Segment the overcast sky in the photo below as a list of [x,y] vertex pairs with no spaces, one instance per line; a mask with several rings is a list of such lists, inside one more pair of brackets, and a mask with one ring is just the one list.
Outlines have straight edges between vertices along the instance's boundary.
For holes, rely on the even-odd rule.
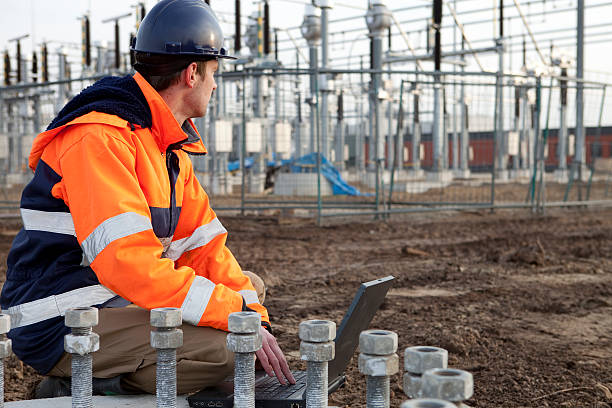
[[[81,27],[78,18],[89,11],[91,26],[92,44],[101,43],[113,46],[113,23],[102,24],[102,20],[132,12],[137,1],[123,0],[0,0],[0,50],[8,49],[13,58],[15,54],[15,45],[8,40],[26,34],[31,36],[22,42],[23,53],[29,60],[33,44],[38,51],[43,40],[49,42],[51,73],[57,66],[57,59],[53,55],[62,43],[65,48],[70,63],[78,68],[81,60]],[[522,40],[526,36],[528,65],[532,68],[541,63],[541,58],[549,59],[551,43],[555,45],[554,55],[564,54],[572,60],[575,56],[576,0],[518,0],[523,12],[528,15],[528,25],[536,36],[540,55],[526,33],[526,28],[511,0],[506,0],[505,34],[511,37],[506,41],[513,52],[506,57],[506,70],[517,72],[522,66]],[[366,0],[337,0],[330,13],[330,58],[332,67],[358,69],[361,60],[367,65],[369,49],[365,19]],[[586,30],[585,70],[588,79],[612,83],[612,2],[608,0],[585,0],[587,7],[585,14]],[[308,56],[307,46],[298,29],[303,19],[306,0],[269,0],[271,9],[271,26],[279,29],[280,60],[287,66],[295,66],[296,52],[291,36],[304,56]],[[465,31],[474,48],[492,47],[497,34],[496,15],[493,8],[500,0],[447,0],[456,9],[459,21],[465,25]],[[388,4],[419,55],[426,55],[426,24],[431,15],[432,0],[387,0]],[[211,4],[222,23],[228,48],[233,47],[234,19],[234,0],[211,0]],[[446,5],[443,26],[443,51],[451,51],[460,37]],[[130,33],[135,31],[135,15],[121,20],[121,52],[127,53]],[[593,121],[597,118],[601,91],[586,94],[587,114],[592,111]],[[403,55],[409,54],[406,43],[395,26],[393,29],[392,49]],[[242,0],[243,33],[251,14],[259,9],[259,3]],[[485,70],[496,71],[498,62],[495,54],[481,55],[479,60]],[[467,71],[480,71],[475,58],[467,57]],[[147,12],[156,4],[158,0],[145,0]],[[432,62],[423,62],[425,70],[433,70]],[[397,69],[414,69],[412,64],[401,66],[396,64]],[[246,38],[243,34],[243,51],[247,53]],[[452,65],[446,63],[442,69],[452,71]],[[606,111],[606,118],[612,113]],[[305,67],[303,57],[300,62]]]
[[[103,24],[101,20],[130,12],[136,1],[116,0],[0,0],[0,49],[8,49],[13,55],[15,46],[9,43],[9,39],[30,33],[30,38],[22,42],[24,54],[30,55],[32,44],[39,44],[43,41],[61,41],[75,44],[69,52],[74,54],[75,63],[79,63],[80,25],[78,17],[90,11],[92,41],[112,43],[113,35],[113,24]],[[545,54],[549,54],[550,40],[555,40],[566,53],[573,57],[576,51],[567,45],[573,42],[574,32],[546,33],[559,28],[570,28],[575,26],[575,12],[558,13],[558,10],[575,8],[576,0],[549,0],[536,5],[534,0],[520,0],[524,12],[536,15],[528,20],[534,32],[545,32],[539,35],[539,46]],[[587,70],[610,72],[612,28],[606,26],[612,14],[612,4],[605,0],[586,0],[587,6],[606,5],[586,10],[587,37],[599,43],[587,46],[586,63]],[[350,51],[353,56],[367,54],[367,44],[364,31],[353,31],[365,27],[365,19],[361,18],[330,24],[330,31],[335,33],[330,39],[332,57],[343,55],[346,67],[346,53]],[[302,23],[305,0],[270,0],[272,27],[280,28],[297,27]],[[466,32],[476,47],[490,46],[493,42],[494,24],[494,13],[490,11],[458,16],[463,24],[480,20],[489,22],[466,25]],[[432,14],[427,7],[420,10],[409,10],[396,13],[399,21],[410,21],[403,26],[415,46],[424,45],[425,37],[423,31],[426,18]],[[366,0],[341,0],[330,12],[330,20],[365,14]],[[229,0],[211,0],[211,4],[222,21],[226,37],[233,35],[234,2]],[[458,12],[481,9],[494,6],[498,0],[450,0]],[[122,51],[127,52],[129,33],[135,31],[135,16],[121,19]],[[430,5],[432,0],[388,0],[389,9],[394,10],[409,6]],[[452,49],[452,17],[446,15],[442,25],[446,27],[444,46],[446,50]],[[506,23],[506,34],[522,35],[526,29],[518,18]],[[247,21],[249,15],[257,9],[256,2],[242,0],[243,22]],[[281,30],[279,37],[281,43],[279,48],[288,50],[294,48],[286,33]],[[407,46],[397,34],[394,38],[394,49],[405,50]],[[294,29],[290,31],[301,47],[306,47],[299,31]],[[288,51],[281,56],[288,63],[295,60],[295,51]],[[535,50],[528,50],[528,59],[535,63],[540,59]],[[158,0],[145,0],[146,7],[149,11]],[[506,17],[516,15],[516,10],[507,10]],[[49,51],[54,51],[59,45],[52,43]],[[520,53],[514,57],[519,67]],[[496,62],[494,57],[490,62],[492,70]],[[506,4],[512,4],[512,0],[506,0]],[[512,41],[520,43],[520,37]]]

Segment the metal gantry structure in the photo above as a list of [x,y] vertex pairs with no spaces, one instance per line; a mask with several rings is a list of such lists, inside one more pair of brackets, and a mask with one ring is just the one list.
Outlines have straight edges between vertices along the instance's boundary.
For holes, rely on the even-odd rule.
[[[233,11],[219,10],[222,24],[233,23],[233,52],[240,57],[234,63],[225,63],[217,75],[218,87],[206,118],[196,120],[209,151],[207,158],[194,158],[194,168],[209,194],[232,197],[240,187],[240,205],[229,199],[226,209],[316,208],[320,217],[328,209],[342,209],[337,215],[347,214],[354,208],[387,214],[397,211],[461,205],[498,206],[504,185],[528,183],[527,199],[512,199],[510,204],[537,207],[547,201],[572,201],[577,187],[577,199],[592,198],[595,191],[608,196],[612,135],[610,114],[605,112],[607,81],[588,79],[584,59],[585,44],[597,44],[606,33],[590,32],[606,24],[585,25],[585,12],[612,10],[612,2],[601,0],[587,4],[582,0],[499,0],[487,6],[473,0],[425,0],[392,8],[393,0],[369,0],[348,5],[330,0],[292,1],[304,5],[303,23],[293,27],[273,27],[272,10],[281,1],[266,0],[247,6],[236,0]],[[115,23],[113,44],[94,43],[95,57],[91,53],[90,15],[81,16],[82,44],[41,43],[40,71],[36,51],[29,71],[20,47],[21,36],[14,39],[16,54],[4,53],[4,86],[0,88],[0,143],[5,146],[0,157],[4,185],[27,182],[27,153],[35,135],[40,132],[71,96],[105,74],[130,74],[131,57],[120,41],[119,20],[134,15],[137,26],[146,13],[144,3],[137,3],[132,11],[102,21]],[[575,16],[575,26],[549,28],[537,19]],[[562,200],[546,194],[545,181],[562,185]],[[80,51],[82,63],[73,69],[68,54]],[[56,51],[50,56],[47,48],[57,45]],[[245,18],[244,7],[255,10]],[[348,194],[354,197],[339,199],[337,194]],[[493,24],[493,34],[482,27]],[[481,192],[466,194],[479,185]],[[601,180],[603,186],[590,187]],[[543,51],[550,44],[550,55]],[[49,68],[50,59],[58,62]]]

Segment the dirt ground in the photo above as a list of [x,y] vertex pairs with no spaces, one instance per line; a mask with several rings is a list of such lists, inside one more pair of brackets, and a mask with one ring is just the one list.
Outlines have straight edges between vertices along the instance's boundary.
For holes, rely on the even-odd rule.
[[[399,354],[403,362],[403,348],[415,345],[439,346],[449,350],[449,366],[473,372],[476,392],[468,404],[474,407],[553,407],[611,408],[612,401],[612,209],[548,211],[544,217],[536,217],[525,211],[484,212],[416,215],[386,222],[356,222],[324,227],[313,226],[310,220],[274,217],[219,217],[230,232],[228,244],[243,267],[261,274],[268,284],[267,306],[271,315],[273,328],[293,368],[304,368],[299,359],[298,322],[313,318],[330,319],[339,323],[360,282],[388,275],[396,276],[395,284],[371,326],[395,331],[399,334]],[[354,358],[348,369],[346,386],[331,396],[330,404],[345,407],[365,406],[365,383]],[[6,400],[23,399],[39,376],[12,357],[7,363]],[[19,224],[0,222],[0,276],[4,276],[7,251]],[[392,379],[392,406],[397,408],[404,399],[399,374]]]

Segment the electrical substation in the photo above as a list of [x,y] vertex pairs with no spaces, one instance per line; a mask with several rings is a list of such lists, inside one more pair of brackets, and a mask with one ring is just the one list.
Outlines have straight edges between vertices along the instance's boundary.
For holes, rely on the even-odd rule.
[[[311,283],[323,303],[282,299],[272,305],[285,310],[290,322],[279,325],[281,334],[300,332],[300,337],[282,345],[296,349],[289,362],[303,365],[311,384],[295,407],[324,408],[342,406],[436,408],[479,406],[562,406],[564,395],[578,393],[566,407],[612,404],[612,373],[605,363],[610,357],[610,243],[609,207],[612,203],[612,139],[611,0],[283,0],[231,1],[207,0],[222,25],[227,50],[238,59],[221,61],[215,79],[217,86],[204,117],[193,118],[208,154],[191,157],[195,174],[219,216],[238,217],[230,226],[262,239],[261,245],[235,240],[247,268],[263,268],[275,295],[285,290],[302,291]],[[146,0],[95,13],[85,7],[77,19],[65,20],[73,35],[68,38],[46,38],[25,27],[0,44],[3,67],[0,100],[0,218],[14,222],[19,216],[21,190],[34,177],[27,161],[33,144],[69,100],[103,77],[133,75],[134,56],[130,51],[140,23],[156,1]],[[181,310],[153,309],[151,346],[158,350],[158,396],[91,397],[91,357],[98,345],[81,352],[69,344],[94,336],[98,309],[71,312],[89,314],[91,322],[67,335],[66,352],[73,354],[73,394],[61,406],[188,406],[186,398],[176,397],[176,349],[182,346]],[[327,369],[334,356],[338,294],[349,291],[345,285],[379,277],[378,270],[400,277],[375,323],[386,330],[361,331],[346,394],[328,400]],[[261,344],[259,314],[234,313],[227,346],[236,353],[234,407],[256,407],[252,382],[254,354]],[[11,319],[0,313],[0,359],[9,359]],[[457,216],[468,228],[431,218],[409,227],[398,221],[432,214]],[[20,390],[8,407],[43,407],[44,401],[29,401]],[[161,346],[160,332],[174,333],[172,346]],[[580,324],[565,326],[564,318],[576,311]],[[371,222],[364,239],[354,220]],[[298,268],[287,273],[285,264],[310,269],[300,281]],[[329,334],[320,338],[310,332],[318,324]],[[328,224],[341,225],[338,230],[311,230]],[[0,376],[0,407],[4,400],[4,378]],[[268,251],[290,244],[278,257]],[[179,322],[169,326],[153,325],[164,319]],[[512,401],[504,405],[503,392],[512,393]],[[582,343],[580,325],[591,340]],[[416,329],[406,326],[414,314]],[[506,363],[518,354],[516,366]],[[585,211],[572,222],[574,211]],[[299,307],[317,312],[300,314]]]

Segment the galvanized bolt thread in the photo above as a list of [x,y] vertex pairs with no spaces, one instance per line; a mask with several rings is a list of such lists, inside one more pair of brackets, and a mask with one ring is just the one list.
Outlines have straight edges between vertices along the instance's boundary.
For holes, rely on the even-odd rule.
[[71,360],[72,374],[71,388],[72,396],[72,407],[77,408],[88,408],[93,407],[92,392],[92,354],[87,354],[82,356],[77,354],[72,354],[72,362]]
[[300,344],[300,355],[301,359],[307,361],[307,386],[305,395],[306,399],[306,408],[328,408],[328,362],[334,359],[335,355],[335,345],[333,341],[336,335],[336,326],[334,322],[322,320],[310,320],[300,323],[299,330],[299,338],[302,340]]
[[89,408],[93,407],[92,391],[92,358],[91,353],[97,350],[99,346],[99,339],[98,335],[92,332],[92,327],[98,324],[98,309],[91,307],[85,307],[81,308],[75,308],[67,310],[65,316],[65,325],[71,328],[71,334],[66,335],[64,343],[65,351],[71,354],[71,371],[72,377],[71,384],[72,408]]
[[183,335],[182,330],[178,329],[182,323],[182,317],[181,310],[177,308],[157,308],[151,310],[150,317],[150,323],[155,328],[151,332],[151,346],[157,350],[156,381],[156,403],[158,408],[175,408],[177,404],[176,358],[176,348],[183,346]]
[[255,403],[254,389],[255,385],[255,362],[254,353],[235,353],[234,380],[234,407],[239,408],[255,408]]
[[176,408],[177,385],[176,380],[176,349],[157,349],[156,383],[156,388],[157,408]]
[[358,364],[360,372],[366,375],[366,392],[367,408],[390,408],[390,376],[398,372],[399,357],[395,353],[397,349],[397,334],[393,332],[384,330],[367,330],[360,333],[359,342],[359,346],[360,352]]
[[80,336],[84,336],[88,335],[92,333],[92,328],[90,327],[75,327],[71,328],[71,333],[74,335]]
[[258,313],[252,312],[236,312],[229,315],[228,320],[228,328],[230,332],[227,337],[227,346],[229,350],[235,353],[234,374],[234,408],[255,408],[255,352],[262,347],[262,337],[260,333],[261,325],[261,317]]
[[309,361],[307,363],[307,377],[306,400],[306,408],[315,408],[328,407],[328,361],[323,362]]
[[1,366],[0,369],[0,408],[4,408],[4,359],[3,357],[0,361]]
[[367,376],[366,383],[366,406],[369,408],[390,408],[390,380],[388,376],[381,377],[371,376]]
[[0,408],[4,407],[4,359],[11,354],[11,340],[7,338],[7,334],[10,330],[11,323],[10,316],[6,314],[0,314]]

